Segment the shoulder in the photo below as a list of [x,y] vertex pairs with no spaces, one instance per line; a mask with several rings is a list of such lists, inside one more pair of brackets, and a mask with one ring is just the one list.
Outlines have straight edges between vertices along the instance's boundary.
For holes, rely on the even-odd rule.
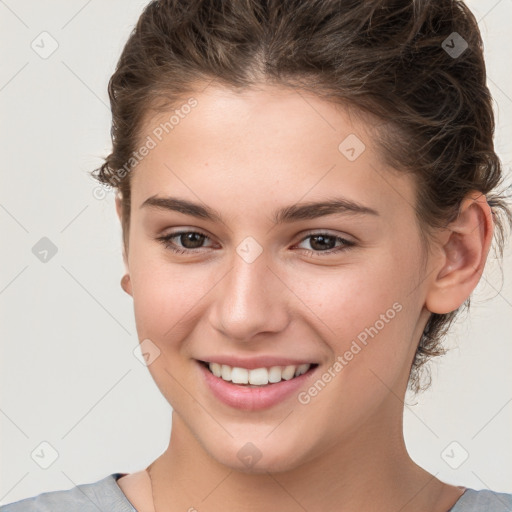
[[459,499],[449,512],[512,512],[512,494],[497,492],[485,489],[483,490],[476,490],[468,488]]
[[113,473],[96,482],[78,485],[70,489],[47,492],[15,502],[0,506],[0,512],[70,512],[74,511],[87,512],[136,512],[135,508],[130,503],[118,485],[116,480],[123,474]]

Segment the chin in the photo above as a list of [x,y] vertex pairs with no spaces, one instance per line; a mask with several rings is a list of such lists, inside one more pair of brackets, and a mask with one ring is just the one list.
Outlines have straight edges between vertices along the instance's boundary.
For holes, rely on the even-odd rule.
[[294,469],[300,465],[299,455],[296,448],[286,448],[281,445],[262,441],[262,443],[246,441],[239,448],[237,443],[220,451],[218,444],[208,450],[210,456],[220,464],[229,468],[234,471],[247,474],[258,474],[277,473],[289,471]]

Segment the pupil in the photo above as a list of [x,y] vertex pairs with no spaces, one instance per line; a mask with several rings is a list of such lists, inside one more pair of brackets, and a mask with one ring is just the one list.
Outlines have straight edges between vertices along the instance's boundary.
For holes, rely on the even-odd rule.
[[[311,240],[311,245],[314,247],[316,245],[315,240],[320,240],[321,242],[319,247],[315,247],[318,249],[329,249],[333,247],[325,247],[326,240],[331,240],[331,244],[327,244],[327,245],[331,245],[332,243],[333,237],[329,236],[318,235],[314,235]],[[322,246],[322,242],[323,240],[323,244]]]
[[[200,247],[204,239],[204,235],[197,233],[187,233],[182,235],[181,236],[181,243],[182,243],[184,247],[191,249],[195,248]],[[192,246],[187,245],[191,242]]]

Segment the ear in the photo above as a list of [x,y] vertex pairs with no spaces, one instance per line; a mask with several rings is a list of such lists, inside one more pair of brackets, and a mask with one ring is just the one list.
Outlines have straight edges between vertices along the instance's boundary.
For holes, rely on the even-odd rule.
[[[123,213],[122,208],[122,201],[121,196],[120,194],[116,194],[115,198],[115,202],[116,212],[118,217],[121,224],[122,226],[122,217]],[[124,245],[124,243],[122,243],[122,250],[123,260],[125,268],[125,272],[128,273],[129,269],[127,257]]]
[[122,203],[121,196],[119,193],[115,195],[115,202],[116,212],[118,217],[121,222],[122,220]]
[[455,310],[463,304],[477,285],[483,272],[492,240],[494,225],[492,211],[484,195],[477,191],[471,191],[462,202],[457,219],[448,225],[440,239],[441,248],[436,267],[433,273],[434,278],[428,289],[425,306],[432,313],[444,314]]

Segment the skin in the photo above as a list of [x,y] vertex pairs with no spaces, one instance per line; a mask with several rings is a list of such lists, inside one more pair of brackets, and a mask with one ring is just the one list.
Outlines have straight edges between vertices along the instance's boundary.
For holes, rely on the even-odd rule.
[[[171,439],[167,450],[151,464],[155,508],[146,470],[119,479],[118,484],[139,511],[224,511],[417,510],[446,511],[457,501],[464,489],[443,483],[414,463],[406,451],[402,428],[403,400],[416,347],[430,312],[446,313],[459,307],[478,284],[491,243],[493,228],[491,211],[483,195],[472,191],[462,203],[459,218],[438,233],[429,253],[424,252],[415,215],[415,185],[411,178],[386,167],[366,121],[313,95],[270,85],[239,93],[212,85],[193,95],[199,103],[133,170],[129,245],[124,256],[128,275],[122,286],[132,296],[139,340],[150,339],[161,353],[147,368],[173,410]],[[397,302],[402,308],[306,406],[294,396],[264,411],[241,411],[219,402],[199,380],[195,360],[214,354],[290,356],[319,363],[317,376],[328,370],[363,330],[375,324]],[[378,210],[379,216],[340,214],[275,226],[271,219],[273,210],[300,202],[325,200],[336,194]],[[223,217],[224,223],[200,219],[176,212],[140,207],[149,196],[175,196],[215,208]],[[182,230],[199,231],[209,237],[194,246],[178,236],[172,240],[179,248],[190,248],[190,254],[175,254],[155,238]],[[355,241],[355,245],[338,253],[322,256],[322,246],[307,236],[310,230]],[[350,162],[337,148],[349,134],[355,134],[367,147],[358,158]],[[236,248],[248,235],[256,239],[263,252],[250,264],[237,254]],[[249,441],[262,453],[259,461],[248,469],[236,454]],[[172,114],[149,115],[142,131],[141,141]],[[325,250],[341,247],[334,237]],[[115,202],[121,219],[121,199]]]

